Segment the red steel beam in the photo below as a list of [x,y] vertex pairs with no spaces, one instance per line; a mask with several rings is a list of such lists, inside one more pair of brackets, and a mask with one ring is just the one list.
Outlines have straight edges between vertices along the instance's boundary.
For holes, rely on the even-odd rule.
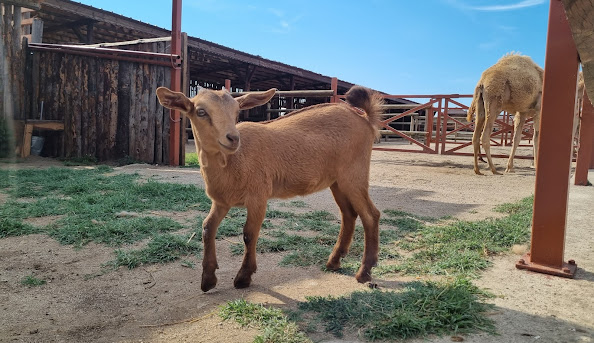
[[588,97],[587,92],[584,92],[579,139],[579,148],[577,158],[575,174],[575,185],[588,185],[592,184],[588,180],[588,170],[594,162],[594,107]]
[[565,277],[573,277],[578,266],[572,260],[567,263],[563,262],[564,252],[570,168],[572,156],[572,134],[578,66],[578,54],[566,16],[562,2],[558,0],[550,0],[550,6],[541,114],[539,149],[537,159],[531,249],[516,265],[517,268]]
[[[170,110],[170,129],[169,152],[169,164],[172,166],[178,166],[180,162],[180,112],[176,110]],[[171,54],[181,56],[181,22],[182,0],[172,0],[172,28],[171,33],[172,37],[171,44]],[[181,92],[181,68],[177,67],[173,67],[171,73],[171,90],[175,92]]]

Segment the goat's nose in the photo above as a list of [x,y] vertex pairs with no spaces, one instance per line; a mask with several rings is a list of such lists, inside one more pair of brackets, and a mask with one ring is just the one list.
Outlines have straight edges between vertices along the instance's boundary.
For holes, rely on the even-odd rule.
[[235,134],[227,134],[226,137],[232,144],[237,144],[239,141],[239,135]]

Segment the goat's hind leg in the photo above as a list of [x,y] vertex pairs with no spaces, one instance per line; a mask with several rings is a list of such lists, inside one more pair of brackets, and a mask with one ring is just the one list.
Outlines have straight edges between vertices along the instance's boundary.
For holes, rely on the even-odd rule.
[[347,255],[353,237],[357,215],[352,205],[346,195],[341,191],[335,182],[330,188],[341,213],[341,225],[340,232],[333,250],[328,259],[326,266],[327,269],[332,270],[337,270],[341,267],[340,259]]
[[343,190],[353,207],[355,211],[361,219],[364,229],[364,249],[362,261],[360,268],[355,277],[359,283],[363,283],[371,281],[371,269],[377,264],[379,249],[379,223],[380,213],[371,200],[369,196],[367,187],[363,188],[352,187],[348,190]]
[[228,212],[230,208],[219,204],[213,201],[210,211],[203,223],[203,227],[202,238],[204,246],[203,270],[202,274],[201,289],[205,292],[215,287],[217,283],[215,272],[218,267],[216,255],[216,234],[221,221]]
[[249,205],[247,207],[247,219],[243,229],[243,238],[245,245],[244,255],[242,265],[234,280],[234,284],[235,288],[245,288],[250,286],[251,282],[251,275],[257,270],[256,255],[256,246],[261,226],[266,214],[266,201],[262,204],[260,203]]

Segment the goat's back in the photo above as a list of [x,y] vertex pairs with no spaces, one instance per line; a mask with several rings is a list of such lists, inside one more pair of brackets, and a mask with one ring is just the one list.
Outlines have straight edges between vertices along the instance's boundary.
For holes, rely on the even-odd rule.
[[368,119],[366,115],[360,114],[348,104],[324,104],[309,107],[284,118],[264,124],[247,122],[238,124],[242,145],[230,163],[241,165],[237,172],[247,173],[244,177],[263,180],[271,188],[269,196],[281,198],[312,193],[328,187],[341,176],[349,175],[353,182],[368,182],[371,151],[376,135],[377,129]]

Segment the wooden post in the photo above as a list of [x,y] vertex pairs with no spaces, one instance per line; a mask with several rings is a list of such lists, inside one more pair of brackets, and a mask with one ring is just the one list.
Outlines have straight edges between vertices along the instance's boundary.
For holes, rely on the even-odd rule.
[[231,92],[231,80],[229,79],[225,79],[225,83],[224,87],[230,92]]
[[571,260],[567,263],[563,262],[564,253],[569,181],[572,152],[572,135],[578,65],[578,55],[561,0],[551,0],[545,63],[543,94],[541,112],[540,135],[537,158],[535,192],[532,231],[531,250],[516,264],[517,268],[566,277],[573,277],[577,268],[575,262]]
[[[169,158],[169,164],[173,166],[179,166],[180,149],[180,145],[179,141],[180,137],[180,112],[176,110],[170,110],[170,128],[169,147],[170,151]],[[182,0],[172,0],[172,27],[171,54],[181,55],[181,22]],[[181,92],[181,69],[173,65],[171,75],[171,90],[175,92]]]
[[580,129],[579,140],[579,148],[577,158],[575,173],[575,185],[591,185],[587,178],[588,176],[588,170],[594,162],[594,108],[588,96],[587,92],[584,92]]

